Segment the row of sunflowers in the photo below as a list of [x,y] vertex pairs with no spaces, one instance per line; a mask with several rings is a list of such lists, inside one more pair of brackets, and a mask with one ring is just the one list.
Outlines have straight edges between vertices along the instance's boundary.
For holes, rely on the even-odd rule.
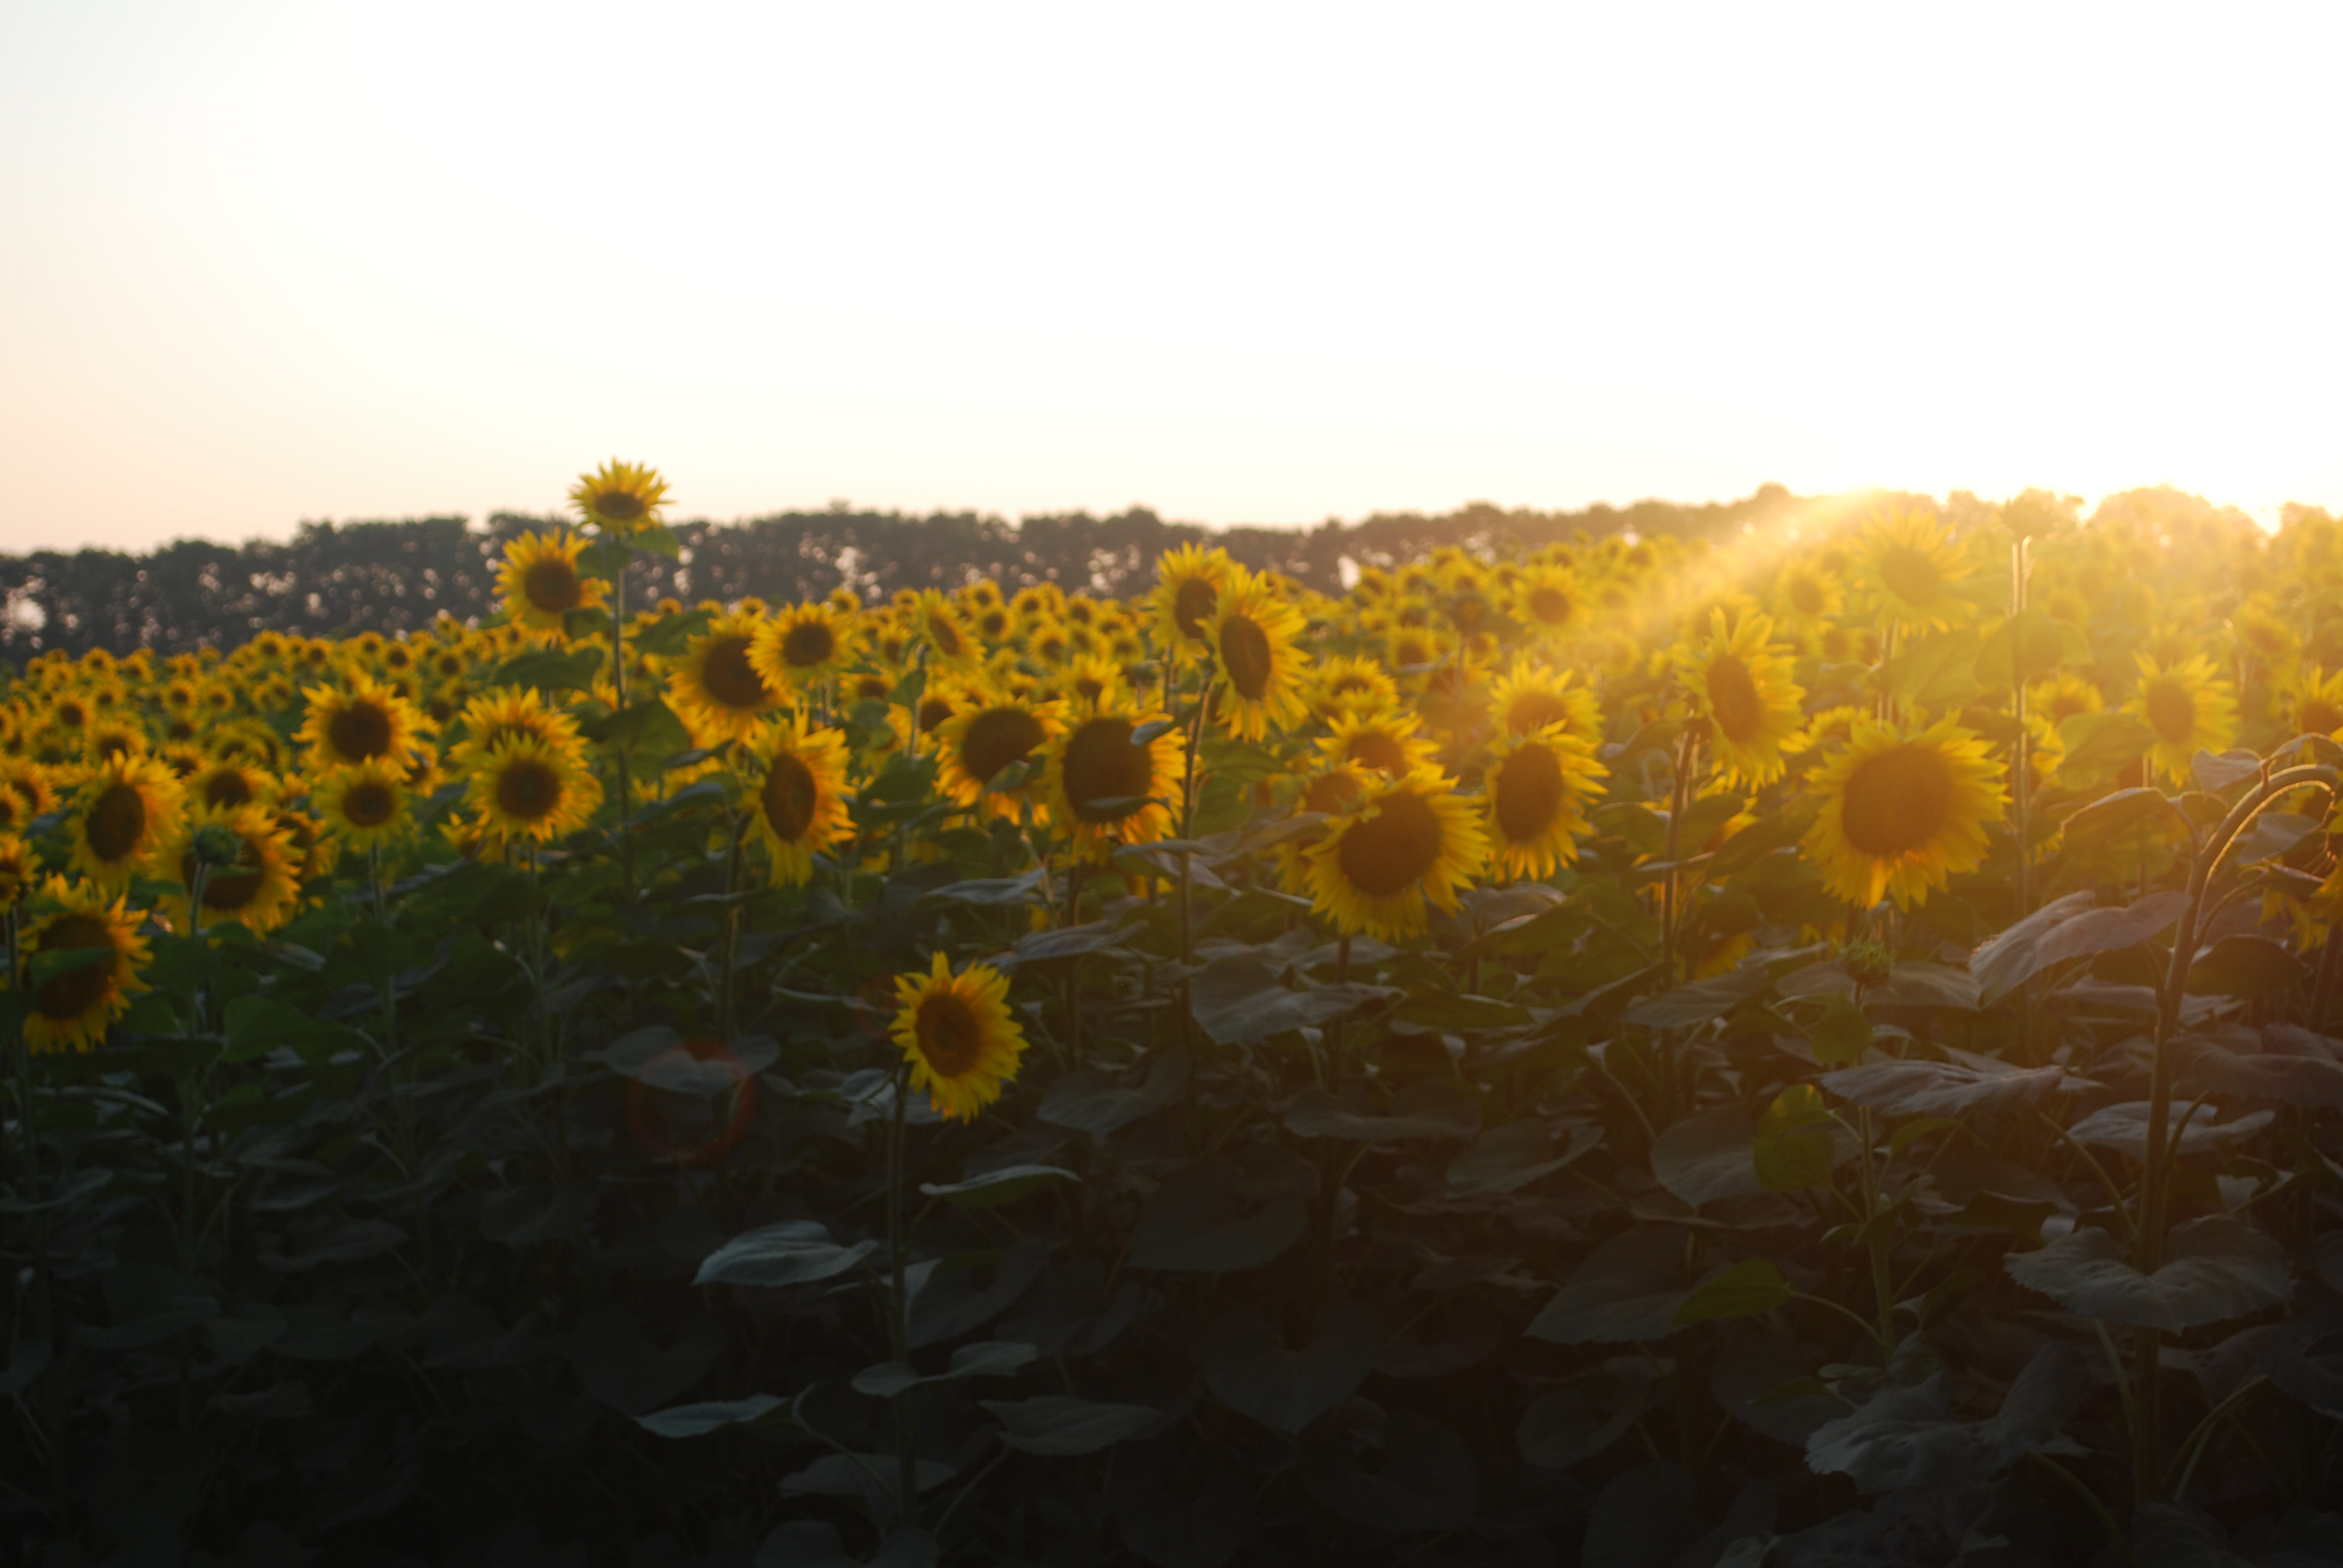
[[[1997,1534],[2014,1562],[2073,1562],[2333,1496],[2338,1416],[2315,1377],[2343,1274],[2332,1231],[2339,874],[2325,832],[2343,733],[2343,527],[2306,513],[2275,535],[2202,510],[2096,518],[2041,493],[1954,517],[1905,498],[1709,541],[1616,538],[1361,568],[1331,597],[1196,546],[1165,555],[1141,598],[973,580],[794,604],[628,604],[628,565],[677,548],[659,474],[615,460],[577,482],[574,522],[511,543],[490,624],[32,660],[0,694],[0,875],[15,1074],[6,1204],[21,1493],[0,1508],[111,1550],[135,1476],[192,1465],[163,1533],[225,1552],[265,1513],[315,1548],[387,1531],[417,1560],[459,1560],[460,1521],[527,1514],[504,1556],[651,1522],[711,1560],[789,1563],[1137,1560],[1178,1568],[1345,1546],[1460,1563],[1885,1560],[1937,1530],[1946,1561]],[[2291,1397],[2283,1440],[2259,1446],[2227,1423],[2265,1390]],[[305,1452],[406,1455],[305,1491]],[[446,1462],[483,1432],[566,1464]],[[599,1482],[608,1462],[661,1477],[655,1502]],[[1080,1462],[1095,1485],[1044,1504],[1050,1468]]]

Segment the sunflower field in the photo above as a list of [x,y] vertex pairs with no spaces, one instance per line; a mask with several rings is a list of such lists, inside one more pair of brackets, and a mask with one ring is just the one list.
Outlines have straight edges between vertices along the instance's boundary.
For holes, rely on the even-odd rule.
[[627,604],[629,563],[677,548],[658,474],[615,461],[578,482],[575,522],[509,544],[494,620],[327,641],[266,632],[223,653],[41,656],[0,684],[0,898],[6,921],[0,1541],[24,1563],[837,1564],[1594,1564],[1607,1568],[2343,1563],[2343,1041],[2332,1036],[2343,920],[2343,526],[2091,523],[2037,492],[1978,516],[1901,507],[1708,545],[1619,538],[1499,559],[1452,548],[1324,596],[1192,546],[1125,602],[981,578],[877,603]]

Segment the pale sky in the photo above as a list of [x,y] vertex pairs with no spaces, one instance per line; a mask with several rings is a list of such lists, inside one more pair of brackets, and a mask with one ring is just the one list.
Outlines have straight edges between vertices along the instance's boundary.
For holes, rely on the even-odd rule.
[[684,515],[727,518],[844,499],[876,508],[1112,511],[1132,503],[1208,522],[1304,523],[1383,508],[1735,498],[1770,479],[1807,493],[1872,485],[2000,496],[2034,485],[2085,495],[2165,481],[2266,514],[2288,498],[2343,508],[2343,6],[1411,6],[291,5],[0,2],[0,549],[288,534],[299,519],[555,508],[573,475],[614,454],[660,467]]

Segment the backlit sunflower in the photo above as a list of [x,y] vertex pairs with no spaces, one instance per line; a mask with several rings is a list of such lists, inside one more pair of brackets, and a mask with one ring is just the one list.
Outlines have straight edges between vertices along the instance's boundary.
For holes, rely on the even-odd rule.
[[804,714],[794,712],[762,729],[746,749],[740,771],[750,787],[748,800],[753,834],[768,847],[775,885],[800,887],[811,879],[813,857],[854,836],[847,802],[847,747],[842,730],[810,727]]
[[1574,573],[1565,566],[1549,562],[1528,567],[1513,583],[1505,597],[1508,612],[1528,630],[1533,639],[1552,642],[1572,636],[1582,629],[1586,608]]
[[1712,754],[1717,772],[1728,781],[1751,789],[1771,783],[1786,770],[1782,748],[1799,732],[1805,692],[1792,678],[1793,659],[1770,640],[1773,622],[1763,615],[1747,616],[1730,629],[1723,613],[1714,612],[1706,638],[1680,643],[1674,655],[1677,674],[1694,713],[1710,720]]
[[1263,578],[1241,566],[1232,566],[1206,626],[1208,643],[1217,656],[1214,670],[1215,710],[1235,738],[1260,741],[1272,724],[1282,726],[1303,713],[1301,686],[1307,660],[1296,642],[1305,628],[1302,617]]
[[309,790],[310,806],[324,819],[328,831],[341,843],[362,853],[390,839],[411,824],[412,792],[401,770],[380,760],[329,770],[313,782]]
[[965,809],[986,808],[985,815],[1017,817],[1021,802],[1041,800],[1043,793],[1037,781],[988,793],[989,782],[1005,768],[1028,759],[1059,731],[1061,709],[1057,703],[1026,700],[998,692],[975,699],[937,728],[936,737],[939,763],[938,789]]
[[1980,864],[1987,847],[1986,826],[2004,815],[2003,766],[1991,758],[1986,743],[1948,719],[1916,735],[1858,718],[1852,724],[1850,742],[1808,776],[1806,789],[1821,799],[1819,815],[1804,839],[1804,851],[1835,895],[1867,909],[1887,895],[1902,909],[1925,900],[1928,891]]
[[565,630],[565,616],[571,612],[603,608],[607,598],[603,582],[581,575],[577,565],[586,539],[564,530],[525,534],[508,544],[497,578],[502,608],[513,623],[537,630],[559,634]]
[[2163,664],[2148,654],[2138,655],[2141,683],[2123,710],[2143,719],[2157,737],[2148,754],[2156,771],[2168,779],[2184,784],[2190,779],[2190,761],[2199,749],[2218,753],[2229,748],[2237,735],[2236,697],[2227,682],[2217,677],[2211,658],[2204,655]]
[[1777,618],[1784,628],[1800,633],[1810,632],[1840,614],[1844,606],[1844,588],[1840,578],[1817,559],[1796,556],[1783,562],[1775,576],[1770,598]]
[[2073,671],[2061,671],[2028,686],[2027,697],[2028,713],[2038,713],[2055,726],[2080,714],[2102,711],[2106,701],[2098,688],[2087,678]]
[[812,686],[834,677],[853,662],[857,650],[854,617],[823,602],[790,606],[758,628],[750,653],[751,662],[769,685],[778,690]]
[[1498,727],[1503,733],[1519,736],[1557,722],[1564,724],[1573,736],[1598,744],[1603,737],[1601,710],[1594,692],[1580,681],[1574,671],[1548,666],[1525,658],[1516,660],[1508,673],[1495,681],[1491,690],[1491,709]]
[[[1356,764],[1336,761],[1303,776],[1286,775],[1279,782],[1279,792],[1294,814],[1338,817],[1350,809],[1364,795],[1373,777]],[[1282,885],[1290,892],[1303,899],[1312,896],[1308,852],[1324,835],[1323,826],[1291,833],[1275,845]]]
[[1459,890],[1478,872],[1487,857],[1488,842],[1475,803],[1456,793],[1453,779],[1426,768],[1400,779],[1375,785],[1308,851],[1312,904],[1345,934],[1365,934],[1395,942],[1428,929],[1427,904],[1452,912],[1457,908]]
[[595,472],[580,477],[568,492],[568,498],[584,521],[618,538],[629,538],[657,525],[668,498],[668,485],[651,467],[621,462],[614,458]]
[[468,781],[468,799],[488,830],[512,839],[545,843],[584,826],[602,799],[602,788],[581,757],[531,737],[518,737],[501,743],[474,761]]
[[1911,634],[1949,630],[1965,607],[1950,588],[1960,573],[1961,561],[1944,528],[1931,513],[1917,509],[1906,512],[1886,511],[1875,517],[1864,531],[1858,548],[1865,585],[1880,619]]
[[2335,737],[2343,734],[2343,669],[2328,675],[2314,668],[2304,668],[2281,693],[2280,715],[2288,736],[2316,734]]
[[1062,671],[1056,689],[1073,711],[1085,714],[1096,712],[1120,702],[1126,686],[1123,668],[1108,656],[1093,654],[1076,657]]
[[1401,778],[1431,762],[1435,751],[1434,741],[1420,733],[1415,714],[1397,709],[1382,712],[1365,711],[1339,713],[1332,722],[1329,734],[1315,740],[1320,753],[1330,760],[1348,762],[1387,778]]
[[320,685],[307,690],[307,714],[296,739],[309,748],[313,766],[329,768],[383,759],[405,762],[425,730],[425,722],[414,706],[389,687],[362,676],[354,678],[347,690]]
[[156,759],[122,754],[92,767],[72,806],[72,868],[107,891],[126,890],[133,874],[147,864],[176,825],[183,809],[183,787],[168,767]]
[[750,657],[759,628],[756,617],[736,612],[714,618],[703,634],[692,639],[672,670],[667,695],[669,703],[699,737],[739,740],[747,738],[779,702],[788,688],[767,681]]
[[[148,948],[124,900],[92,883],[51,877],[42,893],[50,909],[28,924],[19,939],[23,970],[20,981],[31,993],[23,1026],[26,1042],[35,1052],[94,1049],[103,1042],[108,1025],[127,1011],[131,997],[146,989],[136,972],[148,960]],[[86,950],[103,954],[96,961],[58,969],[55,956]]]
[[947,1120],[970,1120],[996,1100],[1016,1076],[1026,1044],[1024,1033],[1009,1008],[1007,979],[990,966],[976,962],[955,977],[944,952],[937,951],[930,973],[904,973],[896,980],[898,1007],[890,1033],[909,1062],[910,1088],[926,1091],[938,1112]]
[[1305,699],[1312,717],[1326,722],[1341,712],[1353,710],[1376,712],[1395,709],[1401,701],[1396,683],[1378,661],[1355,656],[1337,655],[1316,661],[1307,680]]
[[1151,630],[1157,645],[1168,650],[1202,651],[1207,644],[1210,624],[1222,589],[1233,574],[1236,564],[1219,548],[1208,551],[1192,542],[1165,553],[1157,562],[1158,581],[1148,596]]
[[584,746],[573,717],[548,705],[541,693],[533,688],[494,688],[465,703],[458,718],[464,730],[463,739],[449,750],[448,765],[460,771],[469,769],[474,760],[508,740],[518,737],[529,737],[558,749],[577,750]]
[[187,813],[156,857],[158,867],[180,890],[163,900],[163,916],[175,931],[189,932],[188,899],[198,875],[197,836],[211,830],[232,840],[237,848],[233,861],[203,868],[202,917],[206,927],[223,920],[237,921],[256,934],[266,934],[291,918],[299,902],[299,886],[292,862],[293,846],[263,804],[200,808]]
[[[1182,800],[1180,737],[1161,713],[1107,709],[1065,728],[1042,749],[1051,823],[1085,849],[1111,841],[1126,845],[1149,842],[1167,836]],[[1134,744],[1135,731],[1148,724],[1162,724],[1162,731],[1143,743]]]
[[1498,865],[1510,879],[1543,879],[1575,858],[1574,841],[1593,832],[1584,812],[1609,771],[1596,759],[1592,746],[1556,722],[1523,736],[1501,739],[1493,749],[1486,771],[1485,792],[1489,834]]

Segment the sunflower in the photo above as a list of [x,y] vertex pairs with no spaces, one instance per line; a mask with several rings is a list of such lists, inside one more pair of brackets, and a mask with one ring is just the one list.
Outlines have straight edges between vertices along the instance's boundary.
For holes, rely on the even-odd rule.
[[309,789],[310,805],[324,818],[328,830],[340,842],[362,853],[386,841],[409,825],[413,792],[401,771],[379,760],[329,770],[315,780]]
[[1856,718],[1848,746],[1830,757],[1808,777],[1807,788],[1822,799],[1818,818],[1805,837],[1804,849],[1835,895],[1867,909],[1886,894],[1904,909],[1924,900],[1928,891],[1980,863],[1987,845],[1986,827],[2004,814],[2003,766],[1992,759],[1986,744],[1949,718],[1916,735]]
[[55,797],[46,769],[37,762],[22,757],[0,757],[0,831],[22,833],[32,822],[53,808]]
[[1575,857],[1574,840],[1593,832],[1584,811],[1608,771],[1594,757],[1593,746],[1556,722],[1525,735],[1501,740],[1493,749],[1486,773],[1487,819],[1498,864],[1510,879],[1544,878]]
[[906,612],[910,637],[929,647],[930,667],[959,670],[970,669],[980,659],[983,650],[977,636],[957,604],[932,588],[918,593]]
[[1206,640],[1217,656],[1214,675],[1215,708],[1235,738],[1253,742],[1263,739],[1272,724],[1282,726],[1303,713],[1300,684],[1307,662],[1296,641],[1305,628],[1302,615],[1279,597],[1265,578],[1241,566],[1232,566],[1219,593],[1212,617],[1205,622]]
[[[1182,752],[1180,737],[1161,713],[1108,708],[1064,729],[1044,747],[1043,756],[1051,822],[1085,849],[1111,839],[1123,844],[1147,843],[1167,835],[1182,798],[1179,771]],[[1135,740],[1136,730],[1151,723],[1163,728],[1145,743]]]
[[816,684],[838,674],[852,662],[856,652],[853,617],[823,602],[792,606],[758,628],[749,656],[755,668],[777,690]]
[[1573,634],[1582,626],[1585,605],[1574,574],[1567,566],[1547,561],[1526,568],[1513,584],[1506,597],[1507,611],[1539,641],[1553,641]]
[[1558,668],[1524,658],[1516,660],[1507,674],[1493,683],[1490,706],[1503,733],[1520,736],[1557,722],[1564,724],[1572,735],[1596,744],[1604,738],[1601,710],[1594,693],[1579,680],[1574,671]]
[[[1353,763],[1336,761],[1306,774],[1282,776],[1278,788],[1292,812],[1334,818],[1347,811],[1365,794],[1372,775]],[[1281,839],[1275,847],[1282,885],[1290,892],[1303,898],[1311,897],[1309,850],[1323,837],[1323,828],[1296,831]]]
[[2281,715],[2288,736],[2318,734],[2336,737],[2343,733],[2343,669],[2328,675],[2314,668],[2304,668],[2281,693]]
[[759,621],[751,615],[736,613],[715,618],[703,634],[692,639],[672,670],[668,694],[669,702],[698,735],[736,740],[747,739],[761,719],[777,706],[786,687],[769,683],[750,657],[759,633]]
[[2027,695],[2029,713],[2039,713],[2054,726],[2080,714],[2102,711],[2106,701],[2098,688],[2080,673],[2062,671],[2030,685]]
[[565,618],[569,612],[603,608],[607,598],[603,582],[581,575],[577,567],[587,540],[564,530],[525,534],[508,544],[497,579],[502,608],[513,624],[559,635],[565,628]]
[[1771,783],[1786,770],[1782,748],[1798,733],[1805,691],[1792,679],[1793,660],[1770,639],[1774,623],[1763,615],[1747,616],[1730,630],[1723,612],[1712,612],[1706,638],[1680,644],[1672,657],[1694,712],[1710,721],[1712,752],[1718,773],[1728,781],[1751,789]]
[[1057,703],[1029,700],[997,692],[970,703],[939,727],[936,734],[939,766],[938,789],[965,809],[974,809],[990,800],[987,815],[1017,817],[1020,803],[1036,799],[1041,791],[1026,783],[992,792],[989,782],[1005,768],[1024,761],[1059,732],[1061,709]]
[[1075,710],[1088,715],[1114,706],[1121,699],[1126,686],[1123,668],[1109,656],[1091,654],[1076,657],[1060,674],[1057,689]]
[[304,723],[295,738],[309,747],[313,766],[329,768],[381,759],[406,759],[426,728],[415,707],[388,687],[362,676],[354,678],[347,691],[320,685],[307,691],[307,710]]
[[512,838],[546,842],[584,826],[602,799],[602,789],[581,757],[531,737],[520,736],[503,742],[476,760],[468,780],[468,797],[488,830]]
[[626,539],[658,525],[668,497],[668,485],[651,467],[621,462],[614,458],[595,472],[581,477],[568,492],[568,498],[585,522],[615,538]]
[[292,861],[294,845],[261,803],[200,808],[186,815],[156,857],[158,865],[181,890],[164,900],[164,916],[169,925],[183,935],[192,930],[187,901],[199,872],[198,836],[210,833],[236,845],[235,859],[202,869],[204,921],[236,920],[256,934],[266,934],[290,919],[299,902],[299,883]]
[[930,972],[900,974],[896,980],[898,1005],[890,1033],[909,1063],[910,1087],[927,1091],[939,1114],[949,1120],[970,1120],[997,1099],[1016,1075],[1027,1041],[1009,1006],[1007,979],[992,967],[976,962],[954,977],[945,954],[938,950]]
[[148,861],[173,829],[183,809],[182,785],[166,764],[145,756],[122,755],[106,759],[90,769],[72,809],[72,867],[106,890],[124,890],[135,872]]
[[1389,711],[1397,708],[1401,699],[1396,683],[1378,661],[1355,656],[1339,655],[1318,660],[1307,683],[1306,700],[1311,714],[1322,721],[1331,721],[1336,714],[1346,710]]
[[35,880],[38,863],[21,838],[10,833],[0,833],[0,913],[12,910]]
[[1776,572],[1770,596],[1777,618],[1785,628],[1802,633],[1812,631],[1841,614],[1844,605],[1844,588],[1839,576],[1816,558],[1798,558],[1784,561]]
[[191,799],[199,807],[236,806],[274,798],[277,783],[266,769],[246,761],[202,759],[186,777]]
[[1457,909],[1458,890],[1479,871],[1488,854],[1488,842],[1475,804],[1456,793],[1453,780],[1429,767],[1370,789],[1308,852],[1312,904],[1343,932],[1399,940],[1427,929],[1427,903],[1451,912]]
[[498,688],[468,699],[458,715],[465,738],[449,750],[448,764],[461,771],[504,741],[518,737],[530,737],[556,749],[580,752],[584,745],[573,717],[548,705],[539,690],[528,688]]
[[1928,510],[1890,511],[1878,514],[1865,530],[1860,546],[1865,579],[1880,618],[1911,633],[1950,630],[1965,606],[1950,589],[1962,564],[1941,523]]
[[1401,778],[1431,762],[1435,751],[1434,742],[1421,734],[1414,714],[1397,710],[1387,712],[1347,712],[1335,716],[1329,735],[1317,739],[1316,745],[1322,755],[1331,760],[1347,762],[1388,778]]
[[[146,989],[136,974],[148,959],[148,949],[121,896],[108,902],[106,891],[94,884],[52,876],[42,892],[52,909],[29,925],[19,939],[24,969],[20,982],[31,992],[23,1027],[27,1044],[35,1050],[90,1050],[103,1042],[108,1025],[127,1011],[131,996]],[[107,956],[35,980],[40,957],[96,949]]]
[[1148,597],[1155,641],[1163,648],[1201,652],[1209,635],[1208,628],[1222,590],[1232,576],[1236,565],[1221,548],[1208,551],[1192,542],[1166,552],[1157,561],[1158,581]]
[[2204,655],[2162,664],[2145,652],[2137,656],[2141,679],[2134,697],[2124,705],[2124,711],[2145,720],[2157,738],[2148,755],[2157,772],[2178,783],[2187,783],[2192,757],[2200,749],[2217,753],[2226,750],[2235,739],[2237,722],[2236,699],[2229,685],[2217,677],[2210,658]]
[[337,865],[341,847],[339,841],[330,837],[320,819],[280,804],[268,807],[271,824],[285,836],[290,854],[296,858],[296,880],[306,882],[327,874]]
[[842,730],[810,727],[803,714],[794,712],[760,730],[745,749],[753,766],[750,825],[769,851],[772,880],[780,886],[802,886],[812,879],[812,856],[854,836],[847,804],[846,742]]

